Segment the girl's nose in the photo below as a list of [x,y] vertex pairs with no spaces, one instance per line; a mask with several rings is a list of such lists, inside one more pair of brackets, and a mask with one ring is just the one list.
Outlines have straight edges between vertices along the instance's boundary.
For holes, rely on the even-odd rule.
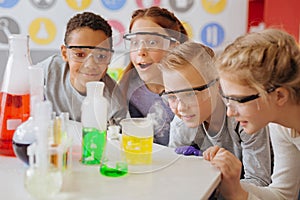
[[147,47],[144,41],[141,41],[137,50],[138,51],[138,55],[141,56],[145,56],[147,53]]
[[177,110],[180,112],[185,111],[188,107],[189,106],[180,99],[177,99]]
[[230,105],[227,105],[227,114],[226,112],[227,116],[232,117],[236,116],[238,114],[237,110],[234,106]]

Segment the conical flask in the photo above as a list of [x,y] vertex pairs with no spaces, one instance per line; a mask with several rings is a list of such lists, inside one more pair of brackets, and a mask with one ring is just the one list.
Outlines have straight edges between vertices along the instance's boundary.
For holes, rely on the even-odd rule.
[[119,135],[120,127],[115,125],[111,125],[113,126],[108,127],[108,136],[114,136],[112,137],[108,137],[105,147],[100,165],[100,173],[105,176],[112,177],[118,177],[126,175],[128,172],[128,167],[126,159],[124,150],[121,148],[119,139]]
[[12,138],[15,130],[20,124],[28,119],[30,115],[30,92],[29,77],[28,68],[31,64],[31,60],[29,50],[29,36],[17,35],[11,35],[9,38],[9,56],[4,75],[3,84],[1,89],[0,98],[1,103],[0,106],[0,154],[8,156],[14,156],[14,153],[12,145]]

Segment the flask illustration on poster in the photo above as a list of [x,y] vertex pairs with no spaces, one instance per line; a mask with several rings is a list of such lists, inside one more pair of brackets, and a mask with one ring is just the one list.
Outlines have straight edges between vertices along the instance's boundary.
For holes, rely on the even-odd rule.
[[41,9],[50,9],[55,4],[56,0],[30,0],[33,6],[34,5],[36,8]]
[[41,39],[47,39],[49,36],[45,26],[45,23],[41,22],[40,25],[39,31],[37,33],[37,37]]
[[20,29],[18,23],[16,21],[9,17],[0,17],[0,44],[8,44],[8,37],[12,34],[18,34],[20,33]]

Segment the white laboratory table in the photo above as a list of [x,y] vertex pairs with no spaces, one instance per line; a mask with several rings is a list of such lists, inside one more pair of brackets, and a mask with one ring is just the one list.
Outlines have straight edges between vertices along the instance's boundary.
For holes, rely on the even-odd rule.
[[[175,200],[193,200],[208,199],[219,183],[221,179],[220,172],[208,162],[199,157],[177,155],[173,149],[159,145],[154,144],[153,148],[152,163],[145,168],[138,168],[133,170],[125,176],[119,177],[106,177],[99,173],[99,166],[82,165],[79,160],[81,155],[81,150],[79,142],[80,138],[74,145],[72,153],[72,168],[64,174],[63,186],[60,192],[51,199],[58,200],[88,200],[92,199],[117,200],[162,200],[166,199]],[[34,200],[24,187],[24,174],[27,166],[21,162],[18,158],[10,157],[0,156],[0,200]],[[77,130],[79,136],[80,131]]]

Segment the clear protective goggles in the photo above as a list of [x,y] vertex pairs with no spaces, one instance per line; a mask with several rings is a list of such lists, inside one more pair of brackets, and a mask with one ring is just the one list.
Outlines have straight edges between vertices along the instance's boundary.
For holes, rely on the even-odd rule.
[[178,42],[175,38],[165,35],[155,32],[137,32],[133,33],[129,33],[124,35],[123,38],[125,42],[125,48],[131,51],[135,51],[140,49],[141,48],[145,48],[149,50],[167,50],[172,42]]
[[[259,93],[251,95],[240,97],[228,96],[224,95],[222,91],[220,91],[220,96],[221,94],[222,99],[226,106],[236,113],[238,110],[242,109],[247,105],[262,96]],[[267,88],[266,92],[269,93],[273,92],[278,87],[272,87],[268,89]],[[257,108],[259,111],[259,106],[257,103]]]
[[207,100],[211,95],[208,89],[207,91],[206,89],[215,84],[218,80],[219,79],[215,79],[206,84],[199,87],[192,88],[179,90],[173,91],[163,92],[159,95],[162,97],[163,101],[167,103],[171,108],[176,109],[178,106],[179,102],[186,104],[184,105],[194,106],[198,106],[198,102],[200,101],[201,102]]
[[109,64],[114,50],[100,47],[92,46],[70,46],[66,45],[66,48],[69,49],[68,54],[71,60],[81,63],[85,62],[90,56],[92,56],[95,63],[100,64]]

